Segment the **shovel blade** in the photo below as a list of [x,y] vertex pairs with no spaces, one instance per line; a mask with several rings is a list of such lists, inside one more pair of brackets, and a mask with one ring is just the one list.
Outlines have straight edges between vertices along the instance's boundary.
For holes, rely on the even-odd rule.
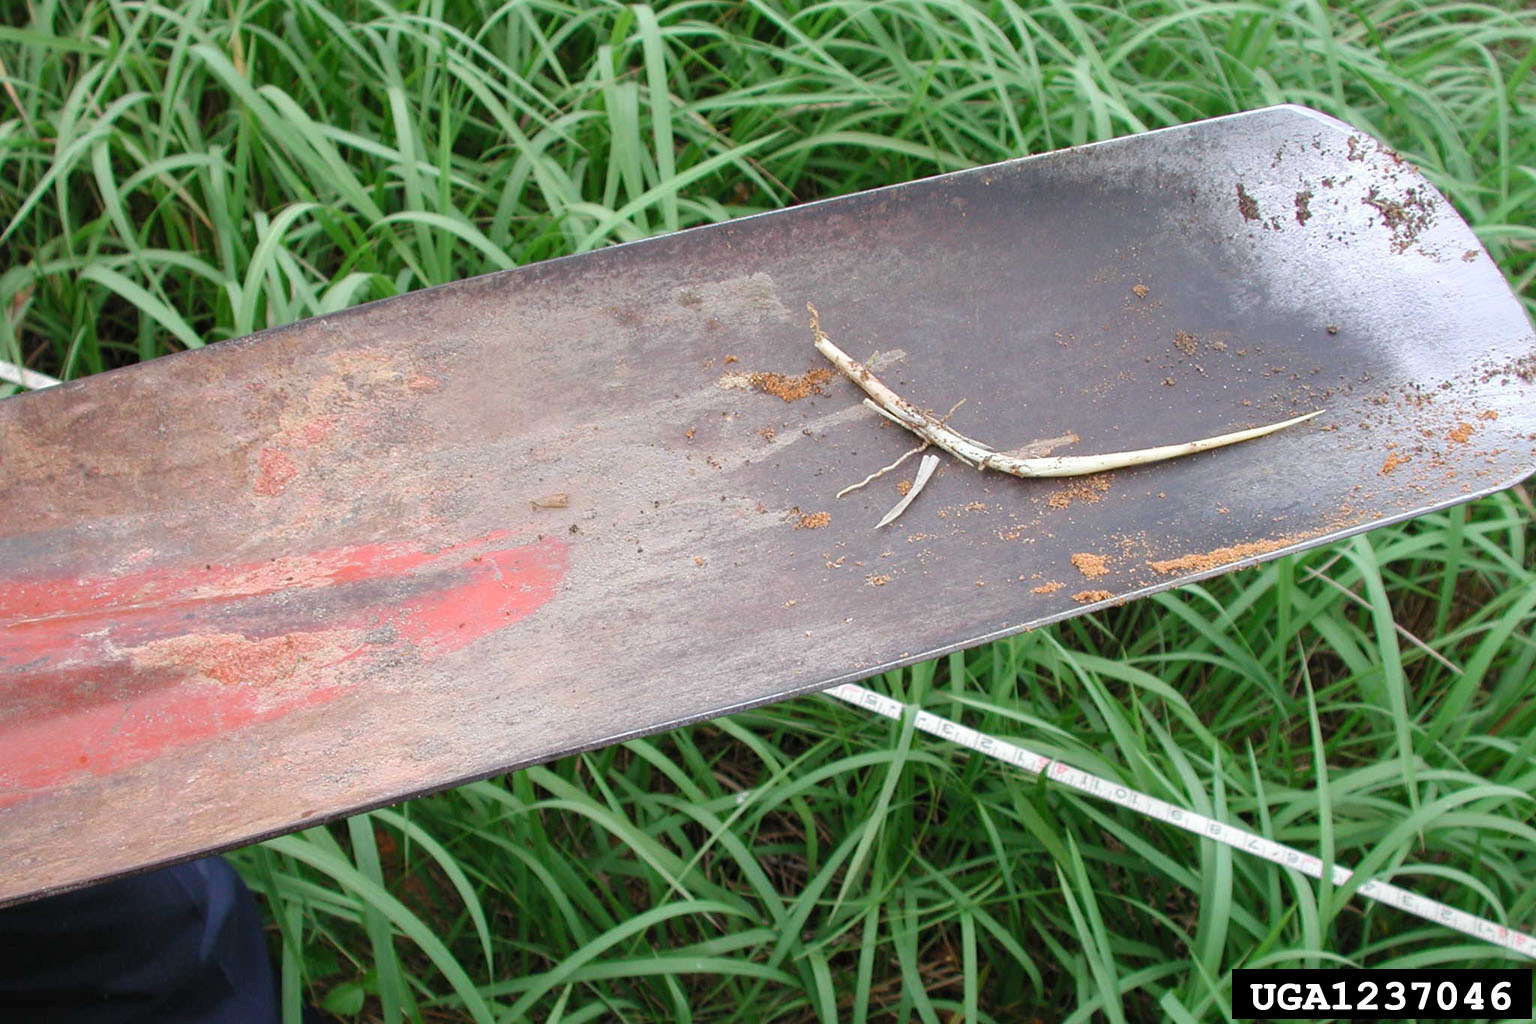
[[[897,186],[447,285],[0,402],[0,904],[221,849],[513,768],[858,678],[1489,493],[1527,476],[1536,457],[1536,347],[1525,315],[1470,229],[1415,170],[1378,142],[1316,112],[1285,106]],[[882,378],[916,405],[953,412],[952,426],[999,449],[1063,436],[1055,454],[1087,454],[1179,442],[1323,409],[1316,421],[1240,446],[1080,481],[1022,481],[946,463],[893,526],[873,530],[915,462],[839,500],[834,494],[909,449],[912,438],[860,406],[854,386],[825,372],[808,331],[808,301],[830,336],[860,359],[878,349]]]

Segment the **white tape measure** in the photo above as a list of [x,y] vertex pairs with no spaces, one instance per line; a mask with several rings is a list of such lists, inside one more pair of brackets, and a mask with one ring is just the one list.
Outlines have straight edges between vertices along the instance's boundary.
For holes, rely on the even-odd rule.
[[[1319,879],[1323,877],[1323,860],[1253,833],[1180,807],[956,723],[917,708],[915,726],[922,731],[962,745],[1088,795],[1113,802],[1146,816]],[[1497,924],[1385,882],[1371,878],[1359,887],[1358,893],[1417,916],[1536,959],[1536,938]],[[830,696],[899,722],[908,706],[854,684],[842,684],[823,691]],[[1330,874],[1334,885],[1344,885],[1354,876],[1350,868],[1335,864]]]

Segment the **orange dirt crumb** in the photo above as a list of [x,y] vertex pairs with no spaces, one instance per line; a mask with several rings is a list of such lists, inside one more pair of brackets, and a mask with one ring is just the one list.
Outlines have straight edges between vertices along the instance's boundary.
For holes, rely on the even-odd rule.
[[1205,553],[1189,555],[1162,561],[1149,561],[1149,565],[1159,573],[1170,574],[1204,571],[1221,567],[1235,561],[1262,555],[1293,545],[1315,535],[1315,533],[1301,533],[1273,539],[1238,544],[1214,549]]
[[1174,346],[1181,352],[1186,355],[1192,355],[1196,352],[1198,344],[1195,336],[1188,332],[1180,330],[1176,334],[1174,340]]
[[866,577],[866,582],[870,585],[878,587],[886,585],[890,581],[891,577],[887,575],[879,574],[872,574]]
[[1446,435],[1446,439],[1453,442],[1463,444],[1467,443],[1474,432],[1474,428],[1470,423],[1464,422],[1458,422],[1455,428]]
[[776,432],[774,428],[768,427],[764,427],[757,431],[758,435],[765,441],[772,442],[776,436]]
[[733,355],[726,355],[722,364],[727,365],[735,363],[739,361],[737,356]]
[[1107,590],[1084,590],[1072,595],[1074,601],[1086,604],[1095,603],[1107,600],[1114,596],[1112,592]]
[[1071,483],[1050,495],[1047,502],[1050,507],[1060,509],[1069,508],[1075,500],[1087,503],[1098,503],[1109,489],[1112,474],[1105,473],[1087,477]]
[[1093,553],[1081,552],[1070,555],[1074,566],[1087,578],[1095,578],[1109,573],[1105,557]]
[[1141,282],[1132,287],[1132,291],[1139,299],[1145,299],[1150,292],[1150,288]]
[[795,525],[795,529],[819,529],[828,525],[830,521],[830,514],[824,511],[800,515]]
[[896,489],[899,495],[904,496],[910,492],[914,482],[910,479],[903,479],[896,484]]
[[1497,411],[1489,409],[1481,411],[1477,415],[1477,419],[1485,421],[1494,421],[1498,419],[1499,415]]
[[706,563],[706,558],[697,556],[693,560],[695,565],[699,567],[703,567]]
[[833,371],[825,368],[814,368],[798,376],[790,376],[767,372],[758,372],[747,375],[749,383],[757,389],[776,396],[789,403],[813,394],[825,394],[823,385],[833,377]]
[[1051,594],[1063,588],[1065,585],[1057,581],[1051,581],[1044,584],[1031,588],[1031,592],[1037,594]]
[[693,439],[696,433],[696,427],[690,426],[684,433],[685,438],[690,440]]
[[1392,453],[1385,461],[1377,473],[1382,476],[1390,474],[1399,466],[1410,461],[1408,456],[1397,453]]

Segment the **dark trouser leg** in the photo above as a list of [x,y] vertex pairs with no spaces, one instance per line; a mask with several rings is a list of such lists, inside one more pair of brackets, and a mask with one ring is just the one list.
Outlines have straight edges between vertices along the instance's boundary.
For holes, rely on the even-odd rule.
[[275,1024],[279,1016],[273,976],[256,904],[236,872],[219,857],[204,859],[0,910],[0,1020],[104,1024],[139,1022],[175,1024]]

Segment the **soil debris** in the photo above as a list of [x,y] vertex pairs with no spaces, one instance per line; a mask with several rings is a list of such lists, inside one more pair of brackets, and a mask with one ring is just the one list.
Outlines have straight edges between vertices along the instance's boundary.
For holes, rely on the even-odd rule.
[[1131,290],[1139,299],[1146,299],[1150,292],[1150,288],[1142,283],[1136,283]]
[[1108,574],[1109,570],[1106,560],[1103,556],[1097,554],[1085,552],[1071,554],[1071,563],[1087,578],[1094,578]]
[[878,574],[872,574],[866,577],[866,581],[870,586],[880,587],[886,585],[891,579],[890,575]]
[[1236,184],[1238,210],[1245,220],[1254,221],[1262,219],[1257,201],[1246,190],[1242,182]]
[[911,490],[914,482],[910,479],[904,479],[896,483],[896,489],[899,495],[906,496]]
[[1479,383],[1490,383],[1496,380],[1504,387],[1516,378],[1527,384],[1536,383],[1536,350],[1524,356],[1487,369],[1479,378]]
[[753,389],[773,395],[788,403],[816,394],[826,394],[824,385],[834,377],[834,371],[826,368],[812,368],[799,375],[787,375],[770,372],[732,373],[724,375],[717,384],[723,389]]
[[803,513],[799,515],[794,527],[796,529],[820,529],[828,525],[830,521],[830,514],[824,511],[812,513]]
[[1044,595],[1053,593],[1064,588],[1064,584],[1058,581],[1050,581],[1045,583],[1031,588],[1031,593]]
[[1475,431],[1473,425],[1463,421],[1457,423],[1455,427],[1446,435],[1446,439],[1455,443],[1464,444],[1468,442]]
[[557,492],[542,497],[531,499],[530,503],[534,511],[568,508],[569,504],[569,496],[563,492]]
[[1194,355],[1198,347],[1197,337],[1186,331],[1181,330],[1176,333],[1174,340],[1174,346],[1186,356]]
[[1363,204],[1376,209],[1381,216],[1383,225],[1391,232],[1393,252],[1400,254],[1405,252],[1416,243],[1420,234],[1431,225],[1435,211],[1433,201],[1416,188],[1406,188],[1402,199],[1393,199],[1383,196],[1374,185],[1362,200]]
[[1378,476],[1385,476],[1390,474],[1400,466],[1410,461],[1410,457],[1403,454],[1394,452],[1385,460],[1378,472]]
[[1073,600],[1083,604],[1097,603],[1111,599],[1115,595],[1111,591],[1099,589],[1080,591],[1072,595]]
[[1289,535],[1269,540],[1246,542],[1214,549],[1204,553],[1188,555],[1172,559],[1147,562],[1157,572],[1169,575],[1206,571],[1226,566],[1233,562],[1258,557],[1296,544],[1315,536],[1316,532]]
[[1092,504],[1101,501],[1110,488],[1111,474],[1105,473],[1076,480],[1051,494],[1046,501],[1051,508],[1066,509],[1076,501]]
[[1303,190],[1297,192],[1294,198],[1296,212],[1295,217],[1298,225],[1305,225],[1312,215],[1309,206],[1314,194],[1311,190]]

